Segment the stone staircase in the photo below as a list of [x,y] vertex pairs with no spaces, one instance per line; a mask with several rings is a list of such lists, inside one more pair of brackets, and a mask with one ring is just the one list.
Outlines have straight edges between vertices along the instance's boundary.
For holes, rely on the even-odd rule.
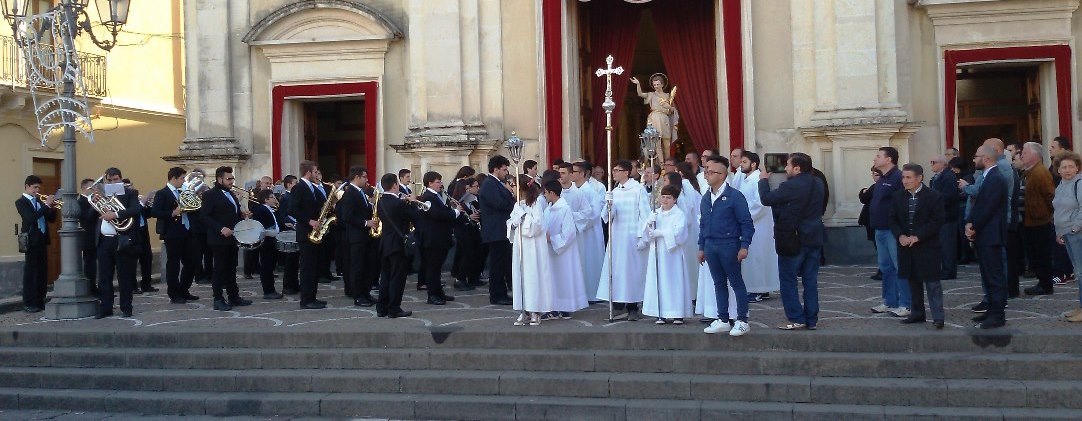
[[490,331],[444,328],[365,332],[277,330],[245,331],[158,330],[99,332],[63,330],[0,330],[0,408],[111,412],[140,414],[371,417],[399,419],[633,420],[814,419],[1082,419],[1082,334],[1067,330],[1030,333],[915,330],[911,333],[755,331],[747,337],[709,336],[687,328],[663,333],[645,326],[570,332],[544,326]]

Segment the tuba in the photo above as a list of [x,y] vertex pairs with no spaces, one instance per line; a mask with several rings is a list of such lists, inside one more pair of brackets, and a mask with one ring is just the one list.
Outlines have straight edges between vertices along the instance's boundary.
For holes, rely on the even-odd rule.
[[[87,199],[92,208],[100,214],[112,213],[114,212],[118,213],[126,209],[122,202],[114,196],[106,196],[94,188],[104,180],[104,174],[85,190],[90,193],[84,195]],[[107,222],[113,225],[118,232],[124,232],[130,229],[134,226],[134,219],[130,217],[122,220],[116,219]]]
[[191,212],[199,210],[202,204],[201,199],[197,193],[203,185],[205,174],[199,170],[194,170],[187,174],[181,188],[179,195],[179,205],[182,212]]
[[337,220],[333,213],[334,207],[337,202],[344,194],[339,194],[348,183],[343,183],[329,195],[322,208],[319,215],[318,221],[319,225],[311,231],[308,237],[309,241],[314,244],[321,244],[331,225]]
[[373,190],[373,195],[369,198],[370,203],[372,203],[373,209],[372,219],[374,226],[369,228],[369,236],[372,238],[377,238],[381,237],[382,233],[382,224],[378,214],[378,202],[381,195],[374,191]]

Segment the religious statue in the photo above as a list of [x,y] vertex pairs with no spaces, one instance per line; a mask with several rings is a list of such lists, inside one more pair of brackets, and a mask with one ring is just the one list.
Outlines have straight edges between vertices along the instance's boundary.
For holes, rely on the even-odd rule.
[[659,150],[659,157],[662,162],[671,155],[671,142],[678,139],[677,131],[679,120],[679,114],[674,103],[677,89],[675,86],[669,94],[663,91],[668,84],[667,76],[662,73],[655,73],[649,78],[653,91],[643,92],[640,82],[635,76],[629,79],[635,85],[638,96],[643,98],[644,104],[649,105],[650,109],[646,123],[651,124],[660,134],[662,141]]

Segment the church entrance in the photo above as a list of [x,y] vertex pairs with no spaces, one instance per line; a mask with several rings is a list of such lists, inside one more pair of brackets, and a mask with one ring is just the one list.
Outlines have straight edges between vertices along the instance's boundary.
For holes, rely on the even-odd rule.
[[377,167],[378,138],[380,134],[378,127],[379,102],[377,98],[379,87],[375,81],[354,83],[301,85],[279,85],[272,88],[272,104],[271,149],[274,178],[279,179],[286,174],[293,174],[301,160],[307,159],[317,162],[326,180],[334,176],[346,176],[350,165],[362,164],[367,167],[370,179],[381,169]]
[[364,100],[339,100],[329,99],[307,101],[303,103],[304,117],[304,159],[316,162],[324,175],[324,181],[330,182],[348,176],[348,168],[353,165],[365,163],[365,107]]
[[[1042,105],[1048,102],[1042,100],[1042,86],[1041,81],[1042,63],[1004,63],[969,66],[960,68],[957,74],[957,110],[960,141],[958,146],[961,154],[968,161],[986,138],[997,137],[1009,144],[1033,141],[1041,142],[1045,135],[1042,125]],[[1051,67],[1050,63],[1043,66]]]
[[637,78],[644,93],[652,92],[651,75],[662,74],[668,82],[663,91],[670,94],[675,85],[678,93],[673,103],[676,111],[664,120],[675,127],[675,139],[670,150],[682,159],[684,151],[716,148],[718,144],[717,40],[717,2],[710,0],[653,1],[645,3],[620,0],[595,0],[577,3],[580,93],[582,156],[600,164],[606,157],[605,115],[601,105],[604,98],[605,78],[594,75],[596,69],[605,67],[605,57],[611,53],[617,61],[613,66],[623,66],[624,74],[613,77],[613,96],[617,105],[613,115],[613,159],[638,159],[641,155],[639,136],[645,128],[652,106],[643,102],[630,78]]

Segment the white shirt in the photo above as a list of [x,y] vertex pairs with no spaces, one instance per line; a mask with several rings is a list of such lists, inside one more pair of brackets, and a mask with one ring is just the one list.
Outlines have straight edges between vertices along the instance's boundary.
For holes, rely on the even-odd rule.
[[[427,188],[425,189],[438,197],[443,197],[440,193],[431,188]],[[451,209],[454,211],[456,219],[458,217],[460,213],[458,209],[454,208]]]
[[727,185],[723,184],[720,188],[716,190],[716,191],[712,189],[710,190],[711,200],[711,205],[719,198],[721,197]]
[[280,230],[277,219],[274,212],[274,209],[270,206],[266,204],[262,204],[269,212],[272,217],[272,219],[274,222],[273,228],[269,229],[269,231],[271,231],[275,234],[276,234],[281,231]]

